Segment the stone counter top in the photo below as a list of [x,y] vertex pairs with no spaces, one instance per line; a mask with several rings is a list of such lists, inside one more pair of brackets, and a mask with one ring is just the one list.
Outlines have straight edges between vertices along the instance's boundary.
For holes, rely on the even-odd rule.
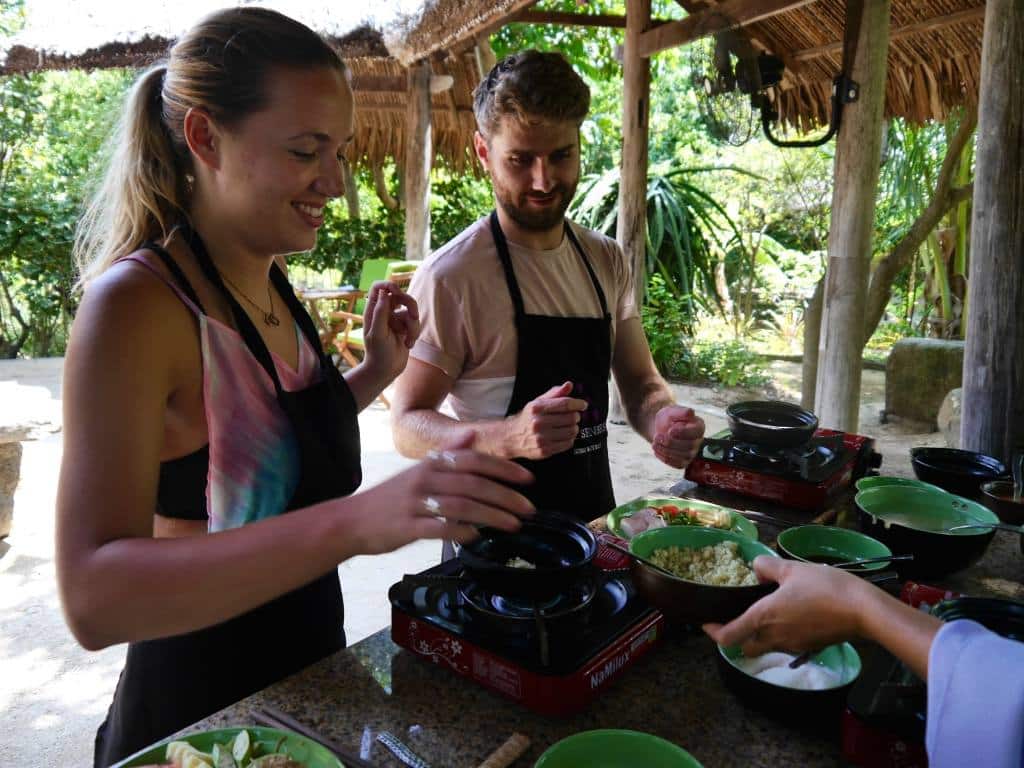
[[357,644],[196,724],[185,732],[254,723],[254,711],[267,705],[279,708],[355,752],[365,740],[371,747],[367,758],[383,768],[394,768],[401,765],[373,736],[384,729],[396,734],[435,768],[474,768],[516,730],[531,738],[532,748],[513,765],[530,766],[549,745],[570,734],[598,728],[627,728],[660,735],[684,747],[705,766],[798,766],[809,768],[839,765],[838,742],[806,736],[745,708],[722,685],[716,668],[714,644],[700,633],[670,631],[664,643],[631,668],[583,712],[568,719],[552,719],[534,713],[391,643],[387,628]]
[[[352,751],[360,752],[380,768],[396,768],[401,765],[374,737],[383,729],[397,735],[435,768],[473,768],[517,730],[532,739],[531,749],[514,764],[514,768],[530,767],[547,747],[572,733],[599,728],[626,728],[659,735],[685,748],[707,768],[749,766],[814,768],[841,765],[838,739],[803,733],[743,706],[724,686],[717,671],[716,648],[706,636],[694,629],[670,629],[661,646],[648,653],[579,714],[565,720],[541,716],[474,683],[394,645],[387,628],[309,668],[203,720],[181,733],[255,723],[254,712],[265,705],[280,709]],[[998,532],[983,559],[970,569],[935,584],[966,593],[1024,600],[1024,558],[1018,550],[1018,537]],[[830,515],[837,524],[850,524],[848,505],[840,504]],[[778,532],[770,524],[758,523],[761,539],[770,543]],[[762,508],[776,514],[783,510]]]

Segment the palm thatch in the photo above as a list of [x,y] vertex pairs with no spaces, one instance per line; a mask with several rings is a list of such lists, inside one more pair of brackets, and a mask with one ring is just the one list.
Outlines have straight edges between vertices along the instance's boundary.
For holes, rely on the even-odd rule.
[[[405,149],[406,69],[387,51],[381,30],[364,24],[341,34],[337,31],[346,24],[327,19],[317,29],[339,52],[351,71],[356,104],[356,133],[349,151],[349,159],[353,166],[380,167],[390,160],[403,166]],[[29,44],[19,44],[17,37],[0,64],[0,76],[46,70],[95,69],[149,66],[163,56],[181,30],[161,25],[158,20],[144,29],[132,30],[112,28],[83,30],[82,38],[89,41],[118,39],[83,49],[64,38],[47,41],[44,30],[28,36]],[[472,91],[481,76],[474,54],[434,57],[431,64],[435,75],[452,77],[452,86],[433,95],[432,134],[434,158],[457,172],[480,172],[471,149],[475,123],[472,111]],[[279,5],[287,13],[287,2]]]
[[[915,123],[944,118],[955,106],[977,104],[984,3],[980,0],[892,0],[890,44],[885,112],[888,117],[901,116]],[[841,67],[846,0],[819,0],[742,28],[757,47],[781,57],[787,63],[787,75],[779,96],[778,108],[783,121],[804,131],[829,121],[832,82]],[[404,23],[402,43],[395,43],[390,32],[385,35],[389,50],[405,64],[441,50],[459,50],[459,46],[492,30],[515,13],[535,4],[535,0],[436,0],[417,17],[416,24]],[[676,0],[691,13],[713,8],[720,3],[706,0]]]

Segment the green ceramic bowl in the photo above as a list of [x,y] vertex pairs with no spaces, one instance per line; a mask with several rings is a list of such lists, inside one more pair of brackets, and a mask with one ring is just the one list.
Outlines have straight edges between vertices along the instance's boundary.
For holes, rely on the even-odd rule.
[[880,487],[858,492],[854,498],[863,531],[887,545],[894,553],[915,555],[913,561],[893,564],[903,578],[941,577],[966,568],[982,556],[994,535],[994,530],[981,528],[950,532],[948,528],[975,522],[998,523],[998,517],[982,505],[947,492],[897,485]]
[[858,479],[855,484],[857,492],[885,486],[891,486],[914,487],[934,491],[947,492],[938,486],[919,480],[901,477],[883,476],[869,476]]
[[[712,622],[724,623],[738,616],[752,604],[775,589],[777,585],[769,582],[752,586],[713,586],[667,575],[633,559],[632,577],[639,593],[671,622],[697,624]],[[762,543],[730,531],[692,526],[676,526],[645,531],[630,540],[630,550],[646,559],[656,550],[671,547],[703,548],[726,540],[737,543],[739,553],[748,564],[759,555],[778,557],[777,553]]]
[[[833,526],[817,525],[805,525],[784,530],[777,538],[777,546],[782,557],[809,562],[832,564],[859,559],[892,556],[892,552],[887,546],[877,540],[856,531]],[[884,569],[891,564],[887,561],[853,567],[849,566],[843,569],[853,572],[867,573]]]
[[650,734],[628,730],[605,729],[577,733],[554,744],[544,752],[535,764],[535,768],[630,768],[702,768],[701,764],[687,752],[671,742]]
[[707,502],[677,497],[640,497],[613,509],[606,518],[606,524],[609,531],[622,539],[629,539],[620,525],[623,519],[646,507],[660,507],[671,504],[681,508],[691,508],[711,510],[724,510],[730,514],[732,523],[729,530],[754,540],[758,539],[758,531],[756,525],[734,509]]
[[839,678],[839,684],[831,688],[819,690],[804,690],[782,686],[758,678],[737,666],[737,661],[744,657],[739,647],[718,647],[719,671],[726,686],[746,705],[762,711],[775,718],[818,734],[838,731],[842,712],[849,691],[861,672],[862,665],[858,653],[848,642],[826,647],[811,657],[807,664],[816,664],[836,672]]
[[[186,741],[198,750],[208,753],[212,750],[214,744],[230,745],[238,733],[243,729],[249,732],[254,749],[258,746],[267,752],[271,752],[281,743],[280,752],[288,755],[308,768],[343,768],[342,763],[321,745],[293,732],[257,726],[245,726],[214,730],[190,734],[179,740]],[[116,768],[161,764],[165,762],[166,744],[175,739],[167,739],[158,746],[146,749],[117,764]]]

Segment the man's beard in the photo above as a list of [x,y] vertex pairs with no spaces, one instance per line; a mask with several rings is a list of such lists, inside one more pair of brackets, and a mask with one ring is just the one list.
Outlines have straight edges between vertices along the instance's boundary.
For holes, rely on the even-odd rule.
[[578,182],[574,182],[571,186],[558,184],[549,193],[556,196],[557,200],[552,206],[538,210],[531,209],[520,205],[513,194],[506,188],[500,185],[492,178],[496,199],[503,210],[521,229],[529,231],[548,231],[562,225],[566,211],[573,198]]

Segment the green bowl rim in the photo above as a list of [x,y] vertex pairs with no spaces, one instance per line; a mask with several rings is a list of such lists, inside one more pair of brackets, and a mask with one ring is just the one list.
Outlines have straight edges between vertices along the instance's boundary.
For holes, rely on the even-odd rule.
[[796,691],[800,693],[819,694],[835,691],[855,683],[863,671],[863,661],[859,653],[851,643],[845,641],[826,646],[815,653],[808,663],[812,663],[816,657],[832,648],[837,648],[844,652],[851,653],[856,663],[856,674],[849,680],[829,688],[809,690],[789,687],[763,680],[738,667],[726,652],[733,649],[740,650],[735,646],[725,646],[716,644],[720,656],[734,669],[754,681],[786,691]]
[[610,728],[601,728],[578,732],[560,739],[552,744],[542,753],[534,764],[534,768],[543,768],[543,761],[550,758],[550,753],[567,742],[590,737],[612,735],[626,735],[630,737],[640,736],[658,742],[676,752],[678,756],[691,761],[698,768],[703,768],[702,764],[686,750],[668,739],[649,733],[632,729]]
[[[859,478],[854,484],[856,491],[867,490],[874,488],[888,486],[886,485],[909,487],[917,487],[923,490],[933,490],[950,495],[950,492],[934,484],[914,478],[908,478],[896,476],[878,475],[876,476],[867,476]],[[867,487],[861,488],[862,483]],[[886,482],[893,480],[898,482]]]
[[[843,531],[843,535],[852,535],[872,542],[888,552],[889,557],[895,556],[891,549],[883,542],[858,530],[830,525],[815,524],[811,523],[784,529],[776,538],[776,546],[783,549],[798,561],[815,564],[815,562],[800,556],[784,545],[782,539],[789,532],[812,528],[819,530],[823,529],[833,531]],[[892,564],[891,560],[866,565],[852,566],[842,569],[854,573],[868,573],[878,570],[882,570]]]
[[[730,530],[697,526],[675,526],[671,527],[651,529],[638,534],[629,541],[630,551],[633,552],[633,543],[645,537],[653,538],[659,535],[661,531],[704,531],[705,533],[692,534],[698,537],[710,534],[715,538],[722,537],[726,540],[735,541],[739,544],[747,543],[763,549],[755,558],[762,555],[781,558],[777,552],[758,540],[749,538]],[[756,585],[715,585],[694,581],[675,575],[667,575],[653,569],[640,561],[634,560],[635,565],[645,568],[663,578],[667,578],[690,585],[714,589],[753,589],[764,586],[763,582]],[[748,567],[752,568],[751,561],[745,561]],[[701,546],[710,546],[709,543]]]
[[[941,490],[937,492],[914,486],[880,486],[863,491],[859,491],[855,496],[855,504],[862,513],[867,515],[874,520],[885,520],[885,516],[870,512],[862,506],[862,497],[868,496],[889,490],[902,488],[903,492],[921,493],[939,497],[941,501],[966,505],[968,509],[976,507],[982,514],[982,518],[974,518],[976,522],[993,523],[1001,522],[997,515],[981,503]],[[931,530],[904,524],[890,522],[890,524],[920,533],[960,538],[967,537],[994,535],[996,529],[978,529],[978,533],[971,533],[967,531],[952,533],[945,530]],[[965,518],[973,518],[970,514],[964,513]],[[989,516],[993,519],[983,519]]]

